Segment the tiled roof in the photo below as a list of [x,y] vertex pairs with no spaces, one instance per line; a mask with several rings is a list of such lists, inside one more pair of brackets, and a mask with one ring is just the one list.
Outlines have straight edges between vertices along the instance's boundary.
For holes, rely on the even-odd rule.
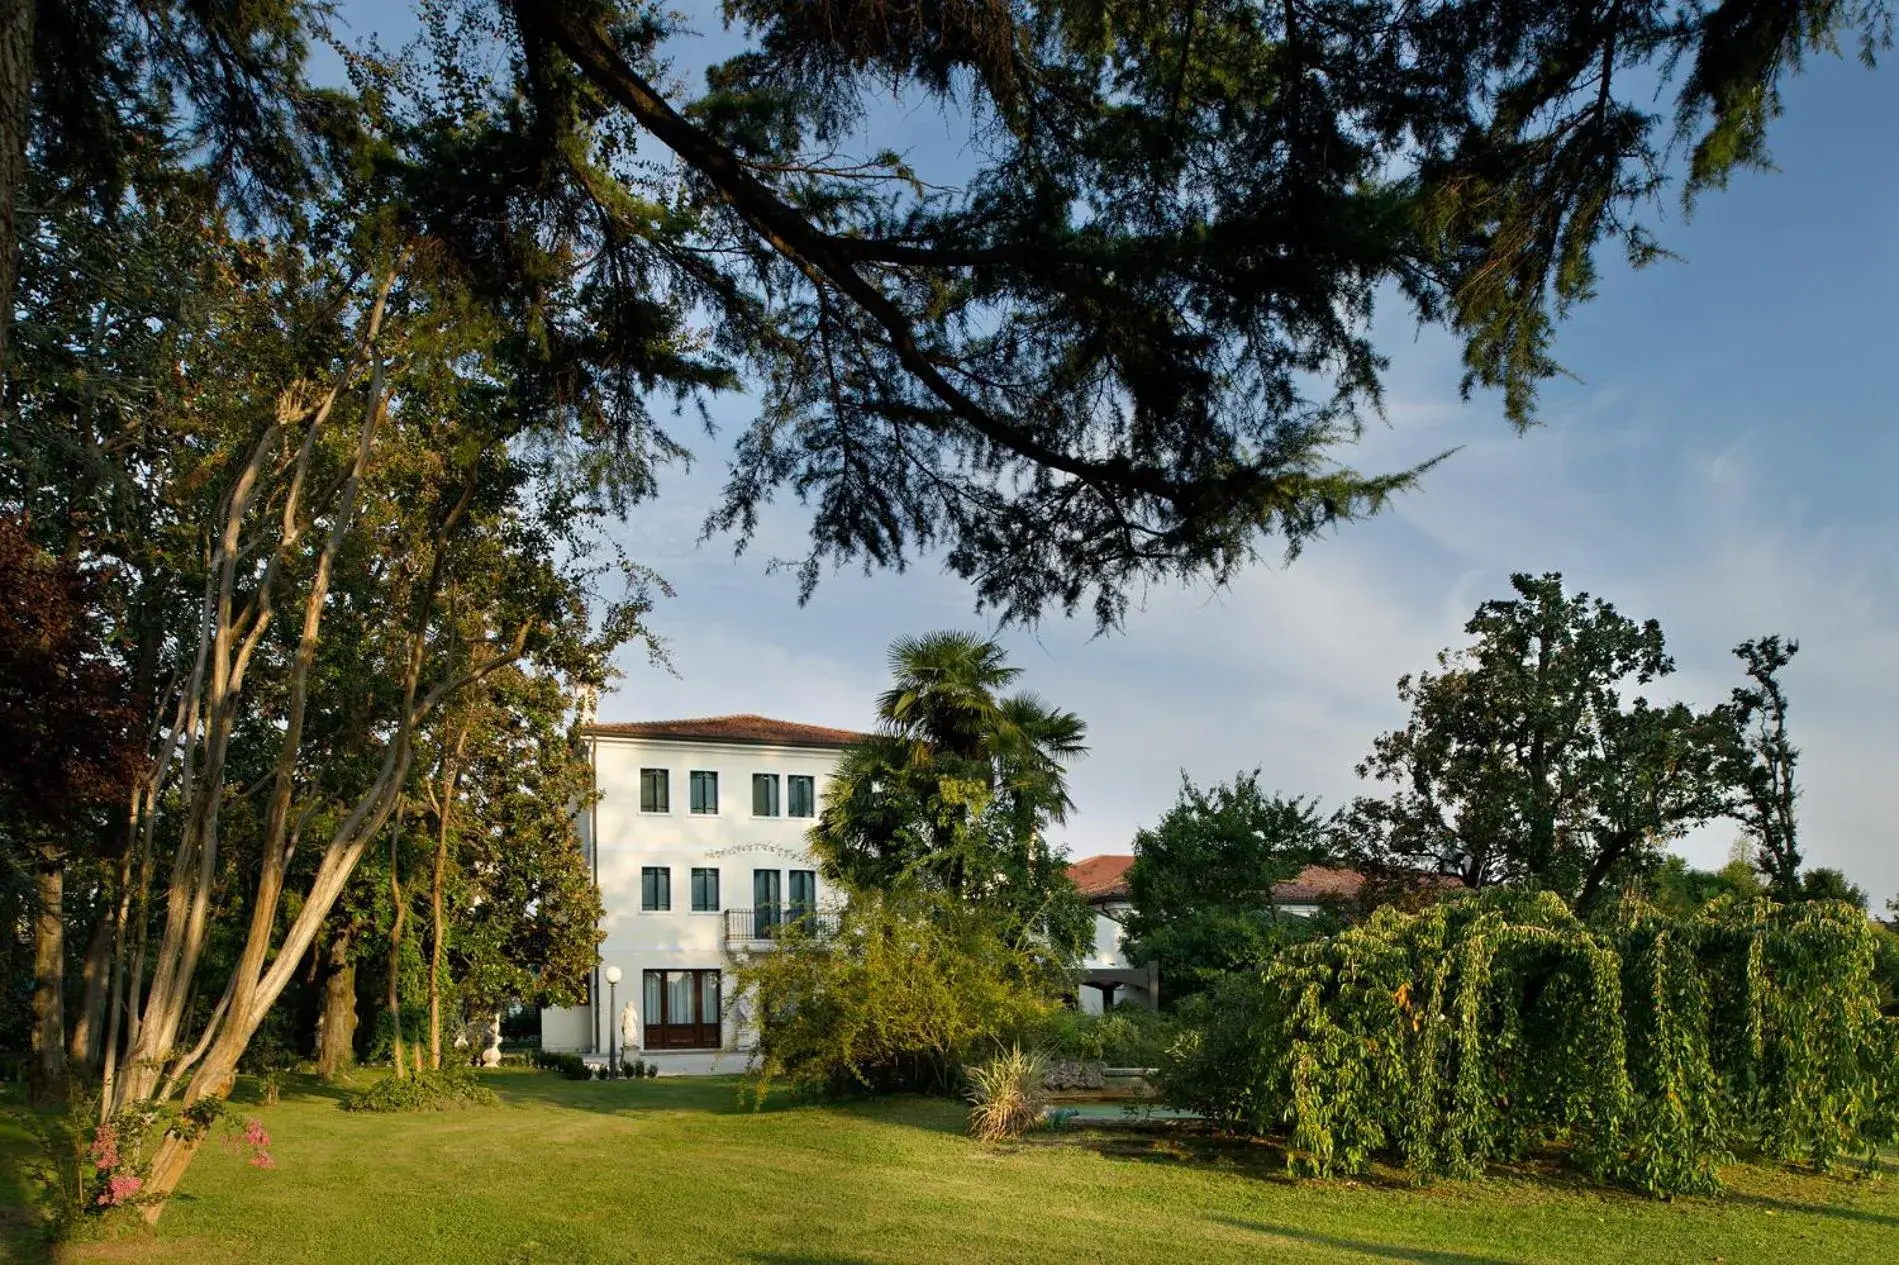
[[[1350,900],[1357,897],[1365,882],[1363,874],[1349,868],[1312,865],[1305,867],[1291,880],[1274,886],[1273,901],[1283,905],[1313,904],[1330,900]],[[1102,855],[1084,859],[1070,866],[1067,873],[1086,899],[1092,902],[1128,898],[1130,894],[1127,874],[1135,858],[1127,855]]]
[[1128,855],[1102,855],[1088,858],[1069,866],[1067,874],[1088,901],[1124,899],[1129,895],[1127,873],[1135,858]]
[[852,731],[779,720],[752,714],[739,714],[689,719],[594,724],[586,732],[599,736],[835,748],[847,746],[863,740],[867,735]]

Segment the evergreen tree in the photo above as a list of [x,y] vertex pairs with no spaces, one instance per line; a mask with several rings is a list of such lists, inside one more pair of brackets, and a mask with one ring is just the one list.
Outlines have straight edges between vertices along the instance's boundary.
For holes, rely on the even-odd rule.
[[[1394,301],[1463,342],[1468,385],[1499,389],[1513,421],[1530,422],[1539,383],[1560,371],[1552,340],[1561,315],[1593,294],[1602,249],[1645,263],[1661,251],[1643,218],[1669,183],[1668,148],[1685,148],[1687,195],[1723,185],[1734,169],[1762,165],[1782,82],[1809,57],[1855,39],[1869,59],[1886,35],[1883,5],[1813,0],[1601,5],[1593,0],[1304,0],[1264,6],[1219,0],[922,4],[736,0],[724,9],[738,48],[691,91],[668,71],[683,32],[643,0],[430,0],[441,97],[463,102],[460,179],[443,185],[431,224],[493,267],[493,226],[526,211],[590,239],[601,254],[592,299],[605,326],[624,328],[661,293],[709,314],[714,338],[753,372],[763,398],[713,522],[750,538],[760,505],[785,488],[814,505],[806,591],[827,563],[894,564],[933,548],[1008,617],[1089,606],[1098,622],[1116,622],[1145,581],[1230,576],[1265,548],[1293,550],[1333,523],[1374,512],[1421,471],[1358,472],[1340,464],[1340,450],[1380,408],[1384,361],[1369,333],[1375,301]],[[919,171],[897,154],[851,152],[873,101],[895,98],[941,114],[972,136],[954,170]]]

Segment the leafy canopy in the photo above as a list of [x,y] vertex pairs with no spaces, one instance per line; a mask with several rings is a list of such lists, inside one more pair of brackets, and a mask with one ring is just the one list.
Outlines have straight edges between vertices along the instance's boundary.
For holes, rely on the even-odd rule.
[[1522,1160],[1557,1142],[1590,1175],[1660,1194],[1718,1191],[1718,1167],[1740,1149],[1821,1165],[1892,1142],[1899,1122],[1893,1075],[1899,1068],[1899,1021],[1879,1014],[1874,927],[1859,910],[1829,901],[1790,906],[1722,899],[1685,918],[1628,901],[1611,924],[1584,925],[1554,893],[1499,890],[1456,898],[1413,915],[1388,907],[1336,936],[1287,950],[1256,974],[1230,976],[1181,1016],[1189,1031],[1171,1050],[1161,1078],[1167,1099],[1247,1132],[1285,1133],[1294,1172],[1318,1175],[1364,1172],[1374,1157],[1394,1157],[1418,1175],[1480,1175],[1489,1163]]
[[1123,923],[1126,950],[1133,961],[1157,963],[1170,1005],[1198,992],[1227,971],[1262,965],[1281,945],[1305,936],[1305,919],[1289,919],[1277,913],[1273,888],[1295,877],[1303,867],[1329,859],[1325,825],[1314,804],[1262,791],[1257,770],[1203,790],[1183,776],[1178,800],[1153,828],[1137,832],[1129,878],[1132,906]]
[[1063,820],[1069,807],[1065,767],[1084,753],[1085,724],[1074,714],[1057,710],[1030,693],[1000,694],[1020,676],[995,642],[962,632],[938,632],[898,639],[889,651],[893,685],[877,699],[878,731],[845,751],[810,840],[827,877],[855,891],[913,889],[943,893],[987,910],[1012,942],[1042,941],[1068,957],[1078,955],[1091,934],[1088,913],[1047,838],[1047,827]]
[[1511,576],[1515,597],[1484,602],[1466,626],[1472,645],[1438,655],[1439,670],[1400,679],[1398,696],[1413,707],[1408,726],[1377,738],[1359,775],[1392,784],[1386,799],[1359,798],[1344,817],[1343,834],[1369,863],[1455,873],[1471,888],[1512,882],[1553,889],[1586,911],[1619,880],[1639,877],[1659,863],[1666,841],[1728,809],[1722,759],[1732,746],[1732,717],[1724,708],[1699,714],[1684,704],[1622,699],[1625,688],[1648,686],[1674,671],[1658,623],[1631,621],[1606,602],[1566,590],[1559,574]]
[[[806,591],[827,563],[894,565],[932,548],[1010,618],[1089,605],[1100,623],[1118,621],[1139,585],[1175,577],[1227,578],[1270,541],[1291,551],[1330,525],[1374,511],[1420,472],[1359,473],[1340,454],[1380,408],[1383,360],[1368,331],[1380,299],[1461,339],[1470,386],[1497,388],[1518,425],[1531,421],[1561,316],[1593,293],[1602,248],[1646,263],[1659,249],[1641,217],[1667,185],[1666,149],[1687,146],[1687,193],[1720,186],[1735,168],[1763,165],[1781,83],[1809,57],[1855,38],[1868,59],[1887,37],[1879,0],[1628,4],[1575,0],[1299,0],[1264,6],[1225,0],[957,0],[889,5],[858,0],[730,0],[724,11],[739,51],[709,69],[696,92],[674,77],[682,32],[657,6],[623,0],[432,0],[424,6],[435,96],[456,108],[432,224],[476,260],[493,252],[495,225],[528,213],[592,245],[588,309],[603,336],[666,308],[703,314],[706,334],[763,396],[712,524],[751,536],[762,504],[787,491],[814,507]],[[862,142],[871,103],[892,98],[938,114],[970,139],[947,169],[922,170]]]

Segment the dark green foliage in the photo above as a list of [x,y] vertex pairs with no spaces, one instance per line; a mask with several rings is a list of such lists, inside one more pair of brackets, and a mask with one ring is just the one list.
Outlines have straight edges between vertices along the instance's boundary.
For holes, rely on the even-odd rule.
[[1197,992],[1228,970],[1262,965],[1278,947],[1313,933],[1307,919],[1278,914],[1273,887],[1294,878],[1303,867],[1330,859],[1324,823],[1314,804],[1261,791],[1258,770],[1202,791],[1183,776],[1179,799],[1155,827],[1137,832],[1133,847],[1135,859],[1128,876],[1133,907],[1123,925],[1130,960],[1158,963],[1169,1006]]
[[[1601,4],[1582,0],[1465,0],[1422,6],[1379,0],[954,3],[896,6],[841,0],[732,4],[736,52],[708,71],[703,92],[668,92],[674,21],[643,2],[506,0],[507,26],[480,0],[438,0],[453,87],[489,107],[499,136],[461,163],[475,208],[532,200],[541,220],[587,225],[614,266],[601,271],[599,310],[676,294],[709,312],[720,342],[758,364],[764,399],[713,521],[750,538],[763,503],[790,490],[814,508],[806,587],[826,564],[895,565],[933,548],[1010,617],[1086,605],[1108,623],[1153,579],[1231,575],[1267,546],[1294,549],[1331,524],[1373,512],[1417,473],[1364,474],[1339,465],[1339,451],[1380,408],[1384,361],[1368,333],[1375,299],[1394,300],[1462,341],[1469,382],[1501,390],[1510,417],[1528,423],[1540,382],[1558,372],[1552,337],[1562,315],[1593,294],[1602,248],[1646,264],[1659,250],[1643,220],[1668,182],[1667,146],[1690,146],[1689,189],[1717,187],[1734,167],[1757,163],[1781,82],[1805,58],[1848,38],[1884,39],[1884,7],[1875,2]],[[896,99],[945,114],[974,133],[955,166],[938,172],[856,148],[871,101]],[[683,206],[655,186],[656,150],[683,169],[693,198]],[[498,26],[510,40],[511,62],[480,46]]]
[[909,1090],[954,1093],[962,1065],[1034,1036],[1052,1010],[1066,976],[1043,949],[1013,945],[981,911],[941,893],[860,893],[840,916],[836,934],[819,938],[794,927],[773,950],[740,958],[733,963],[734,997],[745,999],[757,1036],[749,1068],[755,1099],[761,1102],[774,1086],[786,1082],[796,1091],[827,1094]]
[[940,892],[981,906],[1008,938],[1020,944],[1033,939],[1071,960],[1078,958],[1092,936],[1092,918],[1048,840],[1048,826],[1062,821],[1069,808],[1064,769],[1086,751],[1084,722],[1028,693],[1001,694],[1020,675],[994,641],[955,631],[898,639],[889,651],[893,684],[877,701],[878,731],[846,751],[830,785],[810,842],[827,878],[851,890]]
[[1743,664],[1750,684],[1733,689],[1728,714],[1734,733],[1721,770],[1733,788],[1736,814],[1755,847],[1755,864],[1767,878],[1777,900],[1790,901],[1799,898],[1801,858],[1797,843],[1796,801],[1798,797],[1795,775],[1799,755],[1787,733],[1788,700],[1778,676],[1798,652],[1799,643],[1776,636],[1744,642],[1733,651]]
[[1865,889],[1851,882],[1841,870],[1827,867],[1808,868],[1800,877],[1797,898],[1804,901],[1840,901],[1862,910],[1868,906],[1868,896]]
[[1740,900],[1750,900],[1763,895],[1765,891],[1756,872],[1748,861],[1737,858],[1717,871],[1704,871],[1692,868],[1680,855],[1670,853],[1643,887],[1648,900],[1665,913],[1678,918],[1687,918],[1697,913],[1712,900],[1725,896]]
[[1113,1067],[1156,1068],[1179,1030],[1171,1017],[1133,1005],[1120,1005],[1101,1015],[1090,1015],[1066,1008],[1052,1014],[1036,1045],[1054,1058],[1100,1063]]
[[386,1076],[369,1088],[349,1094],[341,1102],[345,1111],[390,1113],[431,1111],[463,1106],[493,1106],[500,1102],[493,1090],[481,1085],[474,1070],[462,1067],[446,1067],[439,1069],[419,1069],[404,1077]]
[[570,1080],[586,1080],[591,1078],[591,1070],[579,1054],[567,1052],[553,1052],[537,1050],[534,1055],[534,1066],[543,1070],[557,1071]]
[[1560,574],[1511,576],[1515,597],[1483,603],[1466,626],[1472,645],[1438,655],[1439,671],[1400,678],[1399,697],[1413,708],[1407,727],[1378,738],[1358,774],[1392,784],[1387,799],[1358,799],[1343,818],[1342,837],[1374,869],[1408,868],[1453,873],[1473,889],[1507,882],[1553,889],[1587,914],[1601,898],[1659,865],[1666,842],[1729,808],[1721,764],[1733,741],[1728,711],[1697,713],[1684,705],[1622,699],[1625,685],[1648,686],[1675,670],[1657,622],[1635,623],[1598,598],[1566,592]]
[[1719,1165],[1738,1149],[1825,1165],[1891,1138],[1895,1023],[1879,1014],[1873,977],[1874,931],[1862,914],[1836,903],[1715,902],[1691,918],[1677,918],[1628,902],[1612,926],[1587,928],[1553,894],[1495,891],[1407,914],[1388,908],[1332,938],[1288,949],[1256,976],[1231,975],[1181,1013],[1186,1034],[1171,1050],[1160,1080],[1167,1099],[1243,1132],[1285,1135],[1295,1173],[1361,1173],[1375,1155],[1392,1157],[1418,1176],[1465,1175],[1557,1145],[1586,1173],[1660,1194],[1717,1190]]

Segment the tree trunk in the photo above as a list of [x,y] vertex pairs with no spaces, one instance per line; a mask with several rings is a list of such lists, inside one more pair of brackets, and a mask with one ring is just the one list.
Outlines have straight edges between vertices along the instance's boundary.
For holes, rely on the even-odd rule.
[[431,955],[428,983],[430,1067],[441,1068],[441,1035],[440,1020],[441,982],[445,937],[444,885],[450,825],[457,779],[452,770],[446,779],[441,800],[438,806],[438,832],[433,867],[431,899]]
[[108,982],[113,946],[113,917],[103,903],[89,942],[83,970],[83,1002],[68,1042],[68,1059],[91,1072],[100,1066],[108,993]]
[[392,827],[390,860],[391,864],[390,886],[392,896],[393,922],[390,938],[387,998],[392,1027],[392,1051],[395,1074],[398,1078],[406,1077],[399,990],[400,953],[406,918],[406,911],[399,879],[398,852],[400,830],[399,825]]
[[331,937],[322,957],[321,1001],[317,1020],[316,1063],[319,1074],[331,1080],[354,1062],[354,1036],[357,1023],[356,1004],[356,968],[349,956],[353,928],[346,927]]
[[34,62],[33,47],[37,0],[0,0],[0,386],[10,365],[10,334],[18,260],[17,203],[27,170],[26,155],[30,118]]
[[34,965],[35,973],[33,1049],[37,1056],[34,1062],[34,1098],[41,1103],[59,1101],[65,1098],[67,1073],[63,1015],[64,955],[63,914],[63,857],[56,849],[44,848],[38,854],[36,864],[37,904],[34,921]]

